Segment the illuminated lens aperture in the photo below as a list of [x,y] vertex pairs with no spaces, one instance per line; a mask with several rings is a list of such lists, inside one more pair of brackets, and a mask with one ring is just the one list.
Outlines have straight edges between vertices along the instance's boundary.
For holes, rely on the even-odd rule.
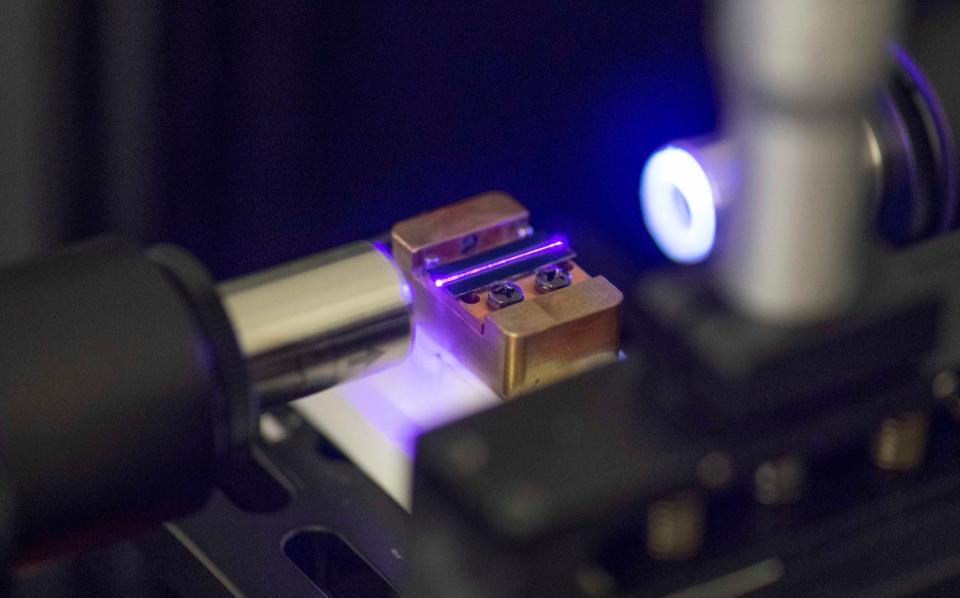
[[699,263],[709,255],[714,245],[716,230],[716,213],[712,186],[702,165],[690,152],[675,146],[666,146],[652,155],[644,167],[640,187],[640,200],[646,227],[661,250],[673,261],[686,264]]

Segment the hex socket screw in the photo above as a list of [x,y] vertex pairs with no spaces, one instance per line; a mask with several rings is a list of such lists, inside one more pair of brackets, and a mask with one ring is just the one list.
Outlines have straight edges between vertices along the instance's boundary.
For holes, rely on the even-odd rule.
[[535,282],[535,288],[538,293],[546,293],[567,287],[571,284],[571,274],[563,268],[557,265],[550,265],[542,268],[537,272]]
[[499,282],[490,287],[487,298],[487,303],[490,308],[496,310],[520,302],[524,299],[524,294],[522,289],[514,283],[510,282]]

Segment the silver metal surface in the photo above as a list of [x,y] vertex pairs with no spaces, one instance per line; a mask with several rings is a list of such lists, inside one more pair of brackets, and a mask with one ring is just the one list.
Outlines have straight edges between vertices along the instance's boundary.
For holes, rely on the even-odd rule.
[[361,375],[381,370],[400,361],[408,352],[411,341],[411,297],[409,287],[391,260],[368,242],[357,242],[261,272],[222,283],[219,287],[224,305],[246,359],[254,388],[265,405],[296,399]]
[[863,115],[869,106],[871,90],[883,80],[887,45],[893,34],[899,11],[897,0],[808,0],[800,3],[777,0],[728,0],[719,3],[721,59],[724,73],[728,124],[743,166],[736,200],[720,243],[719,284],[730,301],[747,315],[766,321],[789,324],[828,318],[848,308],[859,294],[867,264],[868,183],[863,176]]

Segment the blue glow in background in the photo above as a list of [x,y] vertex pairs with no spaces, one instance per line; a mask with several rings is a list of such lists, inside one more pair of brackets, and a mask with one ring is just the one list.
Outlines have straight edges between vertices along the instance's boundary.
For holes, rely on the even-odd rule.
[[648,154],[671,139],[707,132],[714,126],[714,113],[704,44],[702,3],[685,1],[621,3],[550,2],[441,3],[432,7],[402,3],[328,3],[282,0],[266,4],[211,7],[192,3],[179,9],[167,41],[173,65],[166,74],[164,145],[168,170],[166,238],[184,244],[224,277],[388,230],[394,221],[487,189],[505,189],[529,207],[537,229],[566,233],[585,266],[627,288],[640,268],[663,259],[645,232],[637,200],[637,182]]

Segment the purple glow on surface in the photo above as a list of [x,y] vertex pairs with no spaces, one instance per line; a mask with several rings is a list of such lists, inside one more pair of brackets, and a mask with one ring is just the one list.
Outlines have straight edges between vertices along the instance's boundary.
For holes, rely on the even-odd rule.
[[373,240],[369,243],[380,252],[392,260],[393,258],[390,244],[388,242],[380,240]]
[[[399,449],[409,458],[413,458],[417,437],[422,433],[481,409],[499,403],[500,399],[443,349],[419,326],[415,326],[413,348],[405,361],[390,369],[337,387],[335,393],[346,399],[360,417],[379,433],[380,437]],[[423,382],[427,378],[439,389],[432,394],[430,402],[423,400]]]
[[945,231],[953,224],[957,210],[960,208],[957,203],[957,188],[959,183],[953,166],[957,150],[947,115],[935,89],[922,70],[903,48],[896,44],[890,44],[890,50],[922,97],[931,117],[939,143],[939,150],[942,154],[940,173],[945,189],[944,195],[946,199],[942,208],[941,225]]
[[447,284],[499,268],[512,263],[565,245],[565,241],[561,240],[554,240],[543,245],[512,255],[507,256],[494,261],[479,265],[464,271],[458,272],[445,277],[435,279],[434,283],[437,288],[440,288]]

